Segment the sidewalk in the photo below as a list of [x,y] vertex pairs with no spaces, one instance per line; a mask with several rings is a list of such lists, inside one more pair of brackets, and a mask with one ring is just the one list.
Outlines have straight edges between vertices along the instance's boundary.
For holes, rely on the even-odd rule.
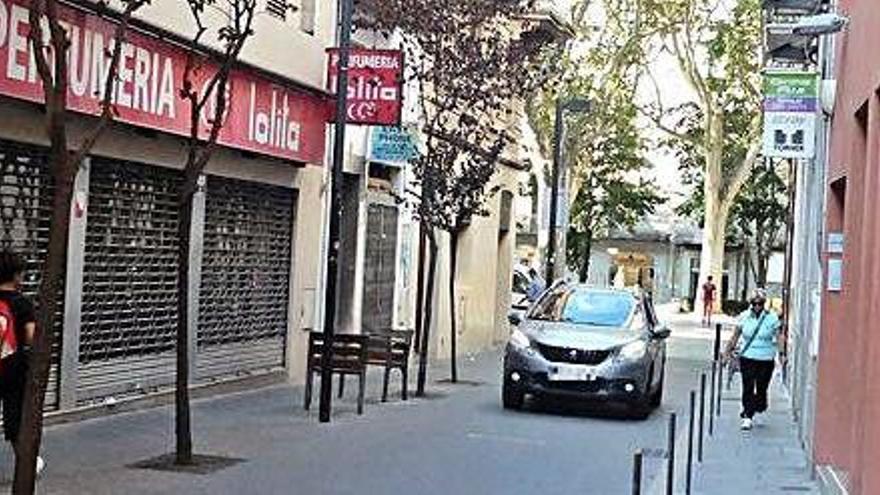
[[789,494],[794,493],[819,494],[818,486],[811,478],[807,458],[796,437],[796,426],[793,422],[789,396],[778,372],[771,385],[770,408],[767,413],[759,416],[757,426],[747,433],[739,430],[739,379],[735,379],[730,390],[724,390],[722,402],[722,416],[716,426],[714,437],[706,437],[703,465],[695,464],[693,486],[693,494],[720,495],[740,495],[745,493],[766,494]]
[[[722,396],[721,416],[715,418],[714,436],[708,436],[708,401],[706,408],[706,430],[704,440],[704,457],[702,465],[697,462],[697,436],[695,432],[692,489],[693,494],[717,495],[819,493],[817,484],[812,480],[806,454],[798,444],[789,395],[778,372],[774,376],[770,392],[770,409],[758,419],[758,424],[751,432],[740,431],[740,387],[739,374],[734,378],[728,390],[726,371]],[[674,313],[670,307],[658,310],[673,330],[673,335],[683,339],[697,339],[704,341],[714,339],[714,332],[701,326],[698,315]],[[678,411],[678,436],[676,444],[676,456],[675,493],[685,493],[687,453],[688,411]],[[665,474],[652,484],[648,493],[657,494],[665,493]],[[731,325],[734,320],[722,316],[717,322]],[[724,330],[721,339],[725,342],[730,338],[730,330]],[[672,351],[687,344],[675,342],[671,345]]]
[[[356,479],[369,480],[377,473],[361,472],[362,456],[369,456],[385,443],[400,440],[388,436],[386,431],[393,430],[400,436],[418,434],[405,422],[413,409],[428,404],[436,407],[449,401],[442,400],[472,388],[466,381],[456,385],[438,382],[448,375],[448,362],[431,365],[426,398],[415,398],[414,371],[408,401],[400,400],[400,374],[393,372],[388,403],[380,403],[383,370],[371,369],[368,376],[364,415],[356,415],[357,378],[348,377],[345,398],[337,398],[335,377],[332,419],[330,426],[318,423],[318,378],[311,411],[303,410],[303,385],[287,384],[192,401],[194,453],[226,457],[232,461],[231,467],[201,474],[140,469],[136,464],[173,451],[175,446],[173,406],[128,412],[45,428],[42,454],[47,460],[47,469],[37,484],[37,494],[163,494],[326,493],[326,478],[315,473],[342,468],[357,474]],[[498,353],[494,350],[461,359],[461,372],[465,379],[474,368],[497,368]],[[289,486],[288,471],[292,465],[307,466],[303,471],[309,482],[299,486]],[[358,493],[362,488],[340,479],[334,493]],[[0,449],[0,462],[12,461],[11,453]],[[12,479],[0,479],[0,492],[7,491]],[[333,459],[332,467],[325,464],[326,459]]]

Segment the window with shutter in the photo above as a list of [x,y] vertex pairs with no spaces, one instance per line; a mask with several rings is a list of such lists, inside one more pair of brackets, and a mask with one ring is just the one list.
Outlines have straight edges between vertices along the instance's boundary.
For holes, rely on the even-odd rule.
[[277,18],[281,20],[286,20],[289,6],[286,0],[267,0],[266,7],[267,12],[273,17]]
[[316,31],[317,19],[317,0],[302,0],[300,12],[300,27],[303,32],[314,35]]

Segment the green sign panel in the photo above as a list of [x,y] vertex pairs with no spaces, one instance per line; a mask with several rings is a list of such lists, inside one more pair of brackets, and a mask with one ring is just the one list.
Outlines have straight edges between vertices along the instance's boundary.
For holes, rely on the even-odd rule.
[[764,95],[768,98],[818,98],[819,94],[818,76],[814,73],[768,73],[764,79]]

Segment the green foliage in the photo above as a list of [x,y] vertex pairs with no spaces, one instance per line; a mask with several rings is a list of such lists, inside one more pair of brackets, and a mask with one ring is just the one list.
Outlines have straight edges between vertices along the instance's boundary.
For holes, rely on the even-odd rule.
[[421,112],[420,131],[425,145],[421,155],[411,163],[420,189],[410,192],[418,220],[431,230],[438,229],[457,234],[470,224],[474,216],[485,215],[484,201],[494,192],[489,184],[505,151],[513,144],[512,128],[516,126],[520,101],[551,76],[552,67],[545,63],[556,50],[558,40],[523,20],[534,2],[523,0],[451,0],[443,2],[432,0],[361,0],[358,5],[357,22],[360,28],[383,34],[400,33],[407,62],[408,79],[419,86],[418,102]]
[[[643,173],[652,166],[644,158],[649,144],[638,124],[640,112],[636,102],[638,86],[647,66],[650,30],[645,29],[639,7],[640,0],[603,0],[588,6],[586,1],[574,5],[578,38],[560,64],[564,71],[562,82],[531,102],[529,116],[546,156],[552,155],[552,138],[554,131],[556,102],[585,97],[593,103],[589,113],[570,115],[566,120],[566,136],[564,140],[565,161],[569,168],[574,198],[572,202],[567,248],[570,265],[580,270],[586,266],[593,237],[607,234],[611,229],[631,227],[663,201],[654,184],[643,177]],[[587,19],[603,18],[603,27],[598,31],[587,24]]]
[[[760,164],[753,167],[731,206],[726,226],[726,241],[747,245],[753,250],[758,262],[755,273],[758,284],[764,284],[770,255],[780,241],[779,233],[786,221],[788,199],[787,172],[784,165],[765,160]],[[684,184],[691,192],[685,201],[678,206],[677,213],[694,218],[700,222],[704,220],[705,197],[704,190],[705,171],[703,155],[694,152],[693,145],[685,141],[672,139],[664,143],[672,148],[680,159],[680,170]],[[725,124],[725,132],[736,135],[747,132],[748,118],[745,106],[740,106],[737,111],[729,114]],[[722,168],[726,171],[734,169],[742,160],[746,150],[743,144],[725,148]],[[699,125],[699,117],[692,114],[681,121],[687,135],[698,136],[703,132]]]

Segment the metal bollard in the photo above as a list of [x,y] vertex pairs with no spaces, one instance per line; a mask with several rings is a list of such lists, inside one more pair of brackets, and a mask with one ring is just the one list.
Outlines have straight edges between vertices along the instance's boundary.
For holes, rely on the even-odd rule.
[[717,323],[715,327],[715,335],[713,359],[716,361],[720,361],[721,339],[721,335],[722,327],[721,323]]
[[719,363],[719,374],[718,387],[716,395],[716,414],[719,418],[721,416],[722,408],[722,400],[724,379],[723,378],[724,370],[725,366]]
[[674,489],[675,450],[676,422],[676,413],[672,412],[669,416],[667,455],[667,474],[666,495],[673,495]]
[[643,459],[643,451],[640,449],[634,453],[633,462],[632,494],[633,495],[641,495]]
[[700,402],[699,419],[698,442],[698,462],[702,464],[703,460],[704,434],[705,412],[705,400],[707,376],[705,372],[702,372],[700,380]]
[[690,393],[690,405],[689,416],[688,439],[687,459],[686,468],[686,495],[690,495],[691,489],[693,462],[693,449],[694,441],[695,419],[696,393],[693,389]]
[[711,373],[710,396],[709,429],[709,435],[712,436],[714,435],[714,425],[715,409],[716,373],[716,369],[718,365],[718,361],[713,361],[711,369]]

